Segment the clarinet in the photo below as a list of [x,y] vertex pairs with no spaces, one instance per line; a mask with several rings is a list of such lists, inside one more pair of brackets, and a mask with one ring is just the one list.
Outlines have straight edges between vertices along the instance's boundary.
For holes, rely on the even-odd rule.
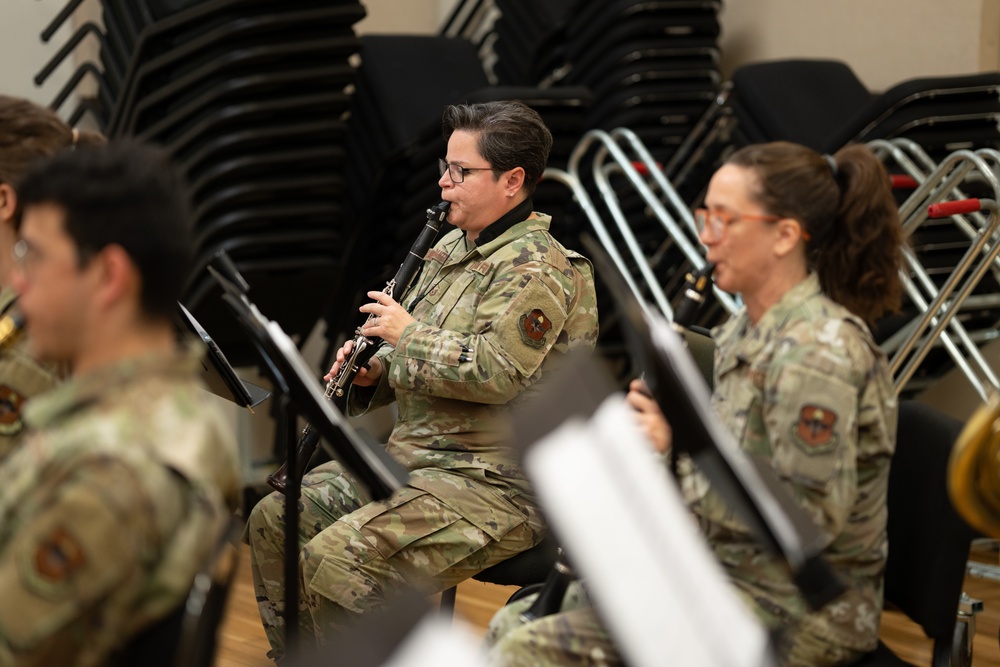
[[[395,294],[404,295],[416,276],[427,252],[434,242],[446,217],[450,203],[443,201],[427,210],[425,224],[394,277],[387,282],[383,293],[393,298]],[[335,376],[326,385],[324,397],[337,403],[344,399],[347,389],[358,373],[374,355],[382,341],[379,337],[367,337],[361,333],[364,326],[372,322],[376,316],[370,314],[365,322],[355,330],[352,349]],[[300,479],[314,453],[320,438],[320,433],[308,424],[304,427],[297,445],[297,467]],[[267,483],[278,492],[285,493],[288,474],[287,463],[266,478]]]
[[[573,571],[566,561],[564,551],[560,548],[558,552],[557,560],[530,608],[520,615],[521,621],[528,622],[559,611],[568,586],[576,577]],[[705,295],[712,283],[711,276],[714,270],[714,264],[708,263],[701,269],[688,273],[685,278],[685,286],[681,302],[675,311],[672,325],[680,334],[694,322],[705,299]],[[670,460],[671,469],[675,468],[672,456]]]
[[682,331],[690,327],[695,321],[701,307],[704,303],[705,296],[711,283],[711,277],[715,267],[713,263],[708,263],[700,269],[690,272],[685,277],[685,286],[681,301],[674,313],[673,326],[677,331]]

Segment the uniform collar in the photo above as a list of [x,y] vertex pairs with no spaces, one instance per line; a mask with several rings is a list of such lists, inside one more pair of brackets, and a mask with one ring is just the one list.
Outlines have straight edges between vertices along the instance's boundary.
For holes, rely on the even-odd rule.
[[487,243],[477,246],[475,250],[479,252],[480,256],[487,257],[508,244],[514,239],[518,238],[529,232],[542,230],[545,231],[549,229],[551,221],[550,216],[536,213],[534,217],[517,222],[506,230],[504,233]]
[[513,208],[483,230],[477,237],[474,243],[478,247],[487,245],[512,227],[517,223],[527,219],[533,211],[533,200],[529,197]]
[[719,348],[724,348],[729,340],[739,337],[732,355],[720,361],[718,373],[723,373],[732,368],[741,359],[745,360],[754,358],[795,315],[803,302],[822,293],[817,273],[811,272],[805,279],[786,292],[777,302],[769,308],[755,325],[751,323],[745,307],[729,321],[717,329],[713,334]]

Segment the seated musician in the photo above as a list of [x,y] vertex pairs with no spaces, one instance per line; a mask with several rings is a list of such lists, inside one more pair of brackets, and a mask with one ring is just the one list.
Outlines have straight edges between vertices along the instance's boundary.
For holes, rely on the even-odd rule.
[[48,394],[34,398],[24,413],[29,432],[0,468],[0,601],[0,665],[115,665],[128,639],[173,611],[185,600],[196,573],[203,567],[235,509],[241,487],[235,439],[223,415],[204,399],[200,360],[194,349],[178,349],[173,317],[188,272],[192,253],[189,217],[179,180],[158,153],[129,143],[61,152],[29,171],[18,187],[23,216],[13,281],[30,336],[32,353],[45,362],[68,364],[73,376]]
[[[819,526],[826,539],[824,556],[849,589],[817,612],[810,609],[793,582],[787,565],[760,545],[687,460],[679,461],[681,487],[708,541],[739,594],[767,627],[778,631],[777,651],[782,665],[846,665],[876,647],[882,600],[882,579],[886,556],[886,499],[889,465],[895,442],[896,398],[886,363],[866,324],[899,305],[902,231],[886,172],[868,148],[850,145],[831,158],[794,144],[776,143],[746,147],[733,154],[711,179],[704,209],[696,215],[708,260],[716,264],[716,283],[724,291],[741,294],[746,307],[714,332],[715,345],[713,406],[746,453],[770,464],[793,498]],[[523,625],[517,619],[533,598],[505,607],[492,621],[488,636],[494,665],[620,665],[619,653],[577,584],[565,598],[562,611]],[[673,433],[655,404],[635,381],[627,397],[656,448],[664,452],[683,433]]]
[[[18,239],[21,209],[14,186],[31,163],[65,148],[104,143],[103,137],[93,132],[72,130],[53,112],[26,100],[0,95],[0,317],[19,318],[15,292],[11,285],[13,267],[10,253]],[[22,409],[30,398],[51,389],[63,374],[57,367],[39,363],[29,355],[27,335],[12,336],[0,350],[0,461],[10,453],[23,432]]]
[[[411,472],[408,485],[384,502],[373,502],[337,462],[325,463],[303,478],[299,561],[303,642],[309,649],[380,603],[393,590],[408,584],[430,592],[442,591],[540,542],[543,525],[513,452],[507,449],[509,408],[531,396],[533,389],[569,349],[595,346],[597,335],[596,299],[590,262],[562,246],[549,231],[550,217],[533,211],[531,196],[544,169],[553,139],[538,114],[520,102],[494,102],[447,107],[442,121],[448,152],[441,164],[442,199],[450,203],[447,221],[454,226],[427,254],[423,269],[412,290],[397,301],[381,292],[368,292],[373,301],[360,308],[371,316],[362,333],[386,341],[366,369],[358,371],[348,394],[348,412],[354,416],[395,401],[400,414],[387,444],[388,451]],[[252,570],[261,617],[276,660],[282,660],[286,650],[282,625],[283,575],[283,496],[273,493],[255,507],[249,522]],[[328,379],[336,375],[353,342],[340,349]]]

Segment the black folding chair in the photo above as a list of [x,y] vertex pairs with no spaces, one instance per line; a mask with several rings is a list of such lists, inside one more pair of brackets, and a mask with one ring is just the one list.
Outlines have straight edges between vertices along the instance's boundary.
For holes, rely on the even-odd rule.
[[[889,553],[885,574],[885,600],[921,627],[926,636],[934,640],[932,667],[963,667],[971,663],[972,641],[968,616],[959,617],[959,604],[968,555],[974,532],[959,516],[951,504],[947,489],[947,468],[950,452],[964,424],[926,405],[913,401],[902,401],[899,405],[899,415],[896,451],[892,458],[888,492],[888,526]],[[880,642],[878,649],[858,663],[856,667],[908,666]]]

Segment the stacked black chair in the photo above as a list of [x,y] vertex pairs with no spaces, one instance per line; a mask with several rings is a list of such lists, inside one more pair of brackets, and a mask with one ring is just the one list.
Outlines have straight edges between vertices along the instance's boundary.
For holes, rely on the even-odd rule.
[[[85,63],[83,74],[94,73],[101,91],[87,106],[99,128],[111,137],[130,137],[162,146],[191,185],[197,256],[184,301],[237,366],[255,362],[248,340],[218,304],[219,288],[206,269],[215,253],[225,250],[252,286],[254,302],[294,338],[303,341],[313,329],[337,286],[359,229],[348,219],[345,118],[357,72],[350,62],[361,46],[352,26],[366,15],[359,1],[306,0],[288,4],[277,0],[101,0],[103,29],[90,23],[85,29],[100,36],[100,63]],[[64,100],[71,91],[72,79],[60,94]],[[50,28],[54,29],[68,14],[64,10]]]
[[733,149],[749,144],[783,140],[802,144],[824,152],[831,137],[843,127],[845,119],[855,117],[874,97],[847,64],[837,60],[804,60],[794,59],[751,63],[734,70],[731,80],[720,87],[713,101],[666,166],[665,172],[685,199],[695,205],[699,201],[712,173]]
[[496,37],[494,48],[497,58],[491,70],[497,82],[509,85],[529,85],[536,84],[552,74],[553,65],[564,57],[567,46],[565,31],[567,20],[579,3],[575,0],[553,0],[543,3],[525,2],[521,0],[497,0],[496,5],[500,15],[494,26]]
[[[572,0],[538,3],[525,0],[496,0],[492,3],[499,15],[479,44],[491,78],[501,85],[578,86],[588,87],[595,102],[587,116],[588,128],[628,127],[639,135],[658,159],[667,160],[690,132],[716,94],[721,78],[719,70],[719,0],[619,0],[601,3]],[[445,29],[472,35],[483,33],[479,25],[450,20]],[[488,12],[468,10],[463,1],[455,14],[489,16]]]
[[667,167],[667,174],[691,201],[697,198],[718,160],[734,147],[767,141],[786,140],[801,143],[821,152],[832,153],[848,143],[903,138],[914,141],[937,160],[959,148],[1000,148],[1000,74],[992,72],[978,74],[919,78],[904,81],[877,95],[870,92],[845,63],[834,60],[781,60],[747,64],[735,70],[680,151]]
[[1000,148],[1000,73],[989,72],[977,74],[920,78],[904,81],[875,97],[828,138],[822,149],[833,151],[848,143],[904,137],[915,142],[937,159],[961,148]]

